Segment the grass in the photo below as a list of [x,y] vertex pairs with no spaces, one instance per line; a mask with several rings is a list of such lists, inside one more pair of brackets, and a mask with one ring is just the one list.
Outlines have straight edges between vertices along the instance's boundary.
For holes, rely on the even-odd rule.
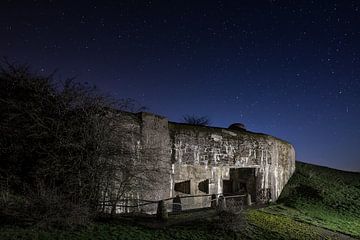
[[[84,230],[62,231],[44,231],[37,229],[30,228],[26,229],[22,228],[0,228],[0,239],[14,240],[17,239],[30,240],[34,239],[45,240],[66,240],[70,239],[77,240],[131,240],[137,239],[146,240],[164,240],[171,239],[198,240],[233,239],[233,235],[218,231],[213,231],[205,226],[180,226],[162,229],[152,229],[141,226],[136,226],[124,223],[120,224],[97,224]],[[204,229],[199,229],[201,227]]]
[[251,228],[245,231],[247,237],[254,239],[320,239],[338,239],[337,236],[328,232],[325,232],[321,229],[313,226],[306,223],[299,222],[295,220],[290,217],[270,214],[265,212],[254,210],[250,210],[246,216]]
[[360,173],[347,172],[298,162],[296,164],[296,171],[284,189],[276,205],[271,206],[262,210],[270,213],[288,216],[299,221],[309,223],[314,225],[360,238]]
[[0,240],[13,240],[17,239],[32,240],[38,239],[43,240],[57,239],[62,240],[103,240],[137,239],[150,240],[185,239],[194,240],[217,239],[221,240],[240,239],[341,239],[345,237],[334,232],[342,233],[360,239],[360,173],[353,173],[297,162],[296,171],[284,189],[277,203],[259,210],[249,209],[245,213],[246,224],[235,232],[230,232],[218,227],[219,219],[214,210],[188,212],[178,215],[170,215],[168,224],[161,224],[154,228],[150,228],[140,224],[135,219],[109,222],[98,222],[89,227],[75,230],[60,230],[46,231],[32,227],[24,228],[9,226],[0,226]]
[[166,240],[170,239],[177,240],[213,240],[217,239],[222,240],[245,239],[327,239],[338,239],[337,237],[324,232],[320,229],[308,224],[295,221],[289,217],[279,216],[256,210],[249,210],[246,214],[247,224],[238,232],[231,232],[217,228],[213,221],[205,221],[201,219],[190,224],[182,225],[178,225],[155,229],[148,228],[141,225],[134,225],[129,222],[98,223],[87,228],[68,231],[63,230],[49,231],[33,228],[6,227],[0,228],[0,239],[13,240],[17,239],[28,240],[70,240],[130,240],[136,239],[149,240]]

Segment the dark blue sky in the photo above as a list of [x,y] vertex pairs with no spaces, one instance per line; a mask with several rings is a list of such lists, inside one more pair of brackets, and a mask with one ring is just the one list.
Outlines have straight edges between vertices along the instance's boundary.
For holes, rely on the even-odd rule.
[[58,68],[57,78],[77,76],[77,80],[94,84],[103,91],[119,98],[131,97],[148,107],[150,111],[166,116],[173,121],[181,121],[184,114],[208,115],[213,125],[225,127],[234,122],[242,122],[252,131],[267,133],[290,141],[295,147],[298,160],[347,170],[360,171],[360,1],[254,1],[45,1],[5,1],[0,2],[0,54],[21,63],[28,63],[40,72],[48,73]]

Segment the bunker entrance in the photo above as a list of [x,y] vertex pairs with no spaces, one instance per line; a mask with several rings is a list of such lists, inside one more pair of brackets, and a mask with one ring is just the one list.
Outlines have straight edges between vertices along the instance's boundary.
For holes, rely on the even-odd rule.
[[230,179],[228,180],[223,180],[223,194],[226,195],[240,195],[249,193],[251,195],[252,199],[255,199],[256,193],[256,187],[255,168],[230,168]]

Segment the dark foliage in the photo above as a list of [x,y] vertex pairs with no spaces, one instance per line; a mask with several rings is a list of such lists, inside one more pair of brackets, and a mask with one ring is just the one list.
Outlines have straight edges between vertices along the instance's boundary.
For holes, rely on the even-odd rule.
[[246,221],[245,222],[245,217],[243,209],[243,203],[242,199],[227,199],[226,202],[226,206],[220,206],[217,210],[219,216],[219,220],[217,224],[218,228],[228,232],[238,232],[244,229]]
[[322,201],[323,197],[322,198],[320,190],[317,189],[310,186],[305,185],[303,184],[299,184],[295,189],[297,195],[308,199],[312,199],[318,201]]
[[101,179],[103,179],[107,169],[111,169],[111,161],[105,161],[106,157],[117,154],[115,146],[110,140],[111,132],[110,123],[112,119],[108,113],[112,106],[112,101],[96,93],[95,89],[69,80],[62,84],[56,84],[52,76],[40,76],[31,72],[27,66],[3,63],[0,70],[0,160],[0,174],[1,200],[0,211],[1,217],[9,216],[36,223],[73,225],[86,223],[96,210],[101,189]]

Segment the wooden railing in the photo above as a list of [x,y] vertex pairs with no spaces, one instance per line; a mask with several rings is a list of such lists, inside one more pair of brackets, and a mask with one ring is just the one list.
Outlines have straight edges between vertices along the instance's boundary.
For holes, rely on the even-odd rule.
[[[178,196],[164,199],[160,200],[149,200],[129,198],[125,198],[120,200],[115,203],[111,201],[103,201],[99,204],[103,209],[107,207],[113,208],[113,207],[122,209],[137,208],[140,210],[141,207],[147,206],[153,204],[157,204],[159,207],[160,202],[164,202],[164,204],[168,206],[172,206],[172,211],[182,211],[183,209],[184,203],[181,202],[181,199],[194,198],[207,197],[211,197],[210,201],[210,207],[225,207],[226,209],[226,204],[229,199],[240,199],[242,202],[242,204],[246,203],[246,205],[250,205],[251,201],[248,194],[229,195],[217,194],[203,194],[201,195],[190,195]],[[130,205],[128,204],[121,204],[128,202],[138,202],[135,204]],[[177,208],[173,206],[178,206]]]

